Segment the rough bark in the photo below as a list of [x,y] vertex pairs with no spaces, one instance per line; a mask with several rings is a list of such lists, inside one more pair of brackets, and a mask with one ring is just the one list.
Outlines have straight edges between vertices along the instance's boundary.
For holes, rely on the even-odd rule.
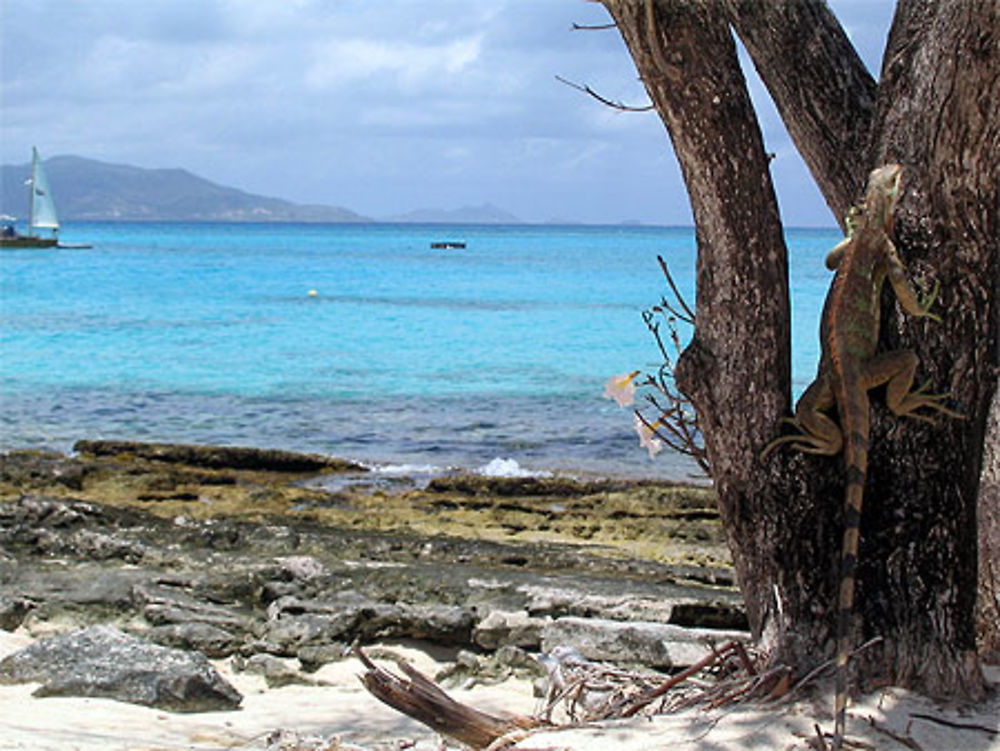
[[[907,186],[897,224],[900,253],[919,279],[941,280],[940,324],[905,320],[888,299],[882,336],[884,348],[912,347],[921,356],[921,374],[937,390],[950,391],[968,420],[942,420],[936,425],[890,419],[875,396],[873,442],[863,521],[857,599],[858,638],[879,635],[885,641],[856,662],[862,679],[889,680],[936,695],[978,697],[983,689],[975,655],[976,507],[987,408],[996,383],[998,239],[998,192],[1000,21],[995,0],[955,3],[903,0],[897,12],[873,117],[855,56],[845,53],[843,33],[813,1],[750,4],[737,0],[603,0],[615,20],[674,145],[688,187],[695,218],[699,248],[697,321],[694,339],[677,364],[676,381],[696,406],[752,627],[777,659],[804,668],[830,652],[843,485],[841,462],[786,453],[762,466],[756,453],[778,431],[777,417],[788,402],[785,250],[775,231],[773,201],[758,147],[756,123],[735,64],[726,18],[735,23],[835,212],[874,164],[901,161]],[[806,45],[776,27],[783,17],[800,30],[814,17]],[[832,113],[839,90],[846,113]],[[839,138],[845,141],[843,156],[832,156]]]
[[979,555],[979,574],[980,578],[977,628],[980,653],[992,663],[1000,664],[1000,391],[996,391],[994,395],[987,426],[987,433],[978,507]]
[[809,168],[834,216],[842,227],[847,211],[864,189],[871,122],[875,108],[876,84],[824,0],[723,0],[734,26],[771,96],[796,147]]

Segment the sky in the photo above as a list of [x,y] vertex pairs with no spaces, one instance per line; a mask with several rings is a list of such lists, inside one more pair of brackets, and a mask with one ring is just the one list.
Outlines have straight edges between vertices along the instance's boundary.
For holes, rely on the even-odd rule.
[[[666,132],[656,114],[613,111],[556,79],[556,75],[589,86],[610,99],[640,105],[648,101],[617,31],[572,31],[572,24],[605,24],[609,19],[601,4],[579,0],[0,0],[0,163],[25,164],[35,144],[44,157],[67,154],[144,167],[181,167],[218,183],[298,202],[343,206],[366,216],[384,218],[421,208],[452,208],[489,203],[531,222],[691,224],[690,208]],[[769,151],[784,222],[797,226],[834,226],[833,219],[751,69],[747,75]],[[876,78],[893,8],[892,0],[833,0],[830,4]]]

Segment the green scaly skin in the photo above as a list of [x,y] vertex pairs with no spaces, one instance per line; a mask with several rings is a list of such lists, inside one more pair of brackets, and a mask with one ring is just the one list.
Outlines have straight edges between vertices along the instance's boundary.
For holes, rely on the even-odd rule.
[[[911,350],[876,353],[879,334],[881,290],[887,279],[904,310],[914,316],[941,320],[929,311],[938,291],[919,295],[908,280],[906,271],[891,240],[895,210],[899,197],[902,167],[892,163],[871,172],[864,200],[848,217],[849,236],[830,252],[825,265],[837,271],[824,305],[821,328],[822,352],[817,377],[797,402],[793,419],[785,418],[800,432],[772,440],[762,452],[762,459],[785,442],[804,452],[823,455],[844,453],[846,477],[843,536],[837,619],[837,661],[834,751],[841,751],[844,737],[847,695],[847,666],[852,646],[851,631],[861,512],[868,461],[870,423],[868,390],[887,384],[887,404],[895,415],[934,421],[916,410],[927,408],[956,418],[961,416],[940,404],[945,395],[930,395],[912,387],[919,359]],[[837,409],[839,424],[826,413]]]

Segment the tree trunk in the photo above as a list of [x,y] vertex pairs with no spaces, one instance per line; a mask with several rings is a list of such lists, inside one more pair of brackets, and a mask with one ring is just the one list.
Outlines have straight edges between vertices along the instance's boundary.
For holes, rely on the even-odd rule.
[[988,413],[994,389],[998,330],[997,281],[1000,270],[1000,194],[997,169],[1000,159],[1000,6],[993,0],[941,3],[934,0],[902,0],[898,5],[885,57],[872,138],[874,164],[898,161],[906,166],[904,194],[897,213],[896,243],[912,275],[942,285],[937,307],[943,323],[904,317],[895,305],[887,309],[882,338],[887,348],[911,348],[920,356],[922,376],[938,390],[950,392],[966,420],[943,420],[930,428],[883,417],[871,440],[877,464],[868,484],[867,552],[862,548],[865,632],[885,631],[886,642],[862,669],[943,695],[963,695],[982,690],[976,659],[975,620],[977,590],[977,504]]
[[787,409],[790,385],[790,334],[786,253],[759,128],[747,93],[725,14],[719,4],[688,2],[637,3],[625,0],[605,3],[623,35],[647,89],[669,133],[688,188],[695,220],[698,247],[696,325],[694,338],[681,357],[675,375],[679,387],[693,400],[704,437],[726,532],[754,635],[782,661],[808,666],[816,644],[833,643],[828,620],[811,614],[835,602],[836,557],[826,554],[838,541],[834,507],[828,500],[837,492],[835,473],[829,469],[792,475],[762,467],[757,458],[762,447],[774,434],[778,418]]
[[[757,478],[748,478],[742,467],[753,464],[756,449],[784,407],[790,372],[790,357],[786,254],[763,144],[725,16],[712,4],[647,4],[620,2],[607,4],[629,46],[646,87],[671,136],[689,192],[697,229],[698,259],[697,331],[679,366],[679,371],[703,374],[704,380],[680,376],[679,381],[695,400],[716,484],[731,502],[722,506],[738,577],[747,592],[752,624],[765,623],[771,600],[768,576],[757,576],[755,556],[745,556],[741,538],[750,533],[754,520],[750,511],[753,500],[764,487]],[[749,343],[760,357],[749,357],[730,346],[731,339]],[[767,332],[764,342],[756,340],[755,332]]]
[[904,319],[887,297],[882,335],[883,348],[913,347],[934,390],[950,391],[967,420],[941,420],[935,425],[890,419],[877,395],[858,573],[856,641],[878,634],[884,641],[855,662],[863,679],[896,682],[935,695],[978,697],[983,687],[975,656],[976,510],[987,406],[997,382],[993,370],[997,346],[998,210],[1000,22],[996,0],[956,3],[904,0],[897,11],[877,100],[839,28],[822,5],[812,0],[758,3],[741,0],[605,0],[674,145],[689,191],[696,225],[699,255],[696,332],[674,375],[698,412],[722,514],[754,633],[772,650],[773,659],[805,669],[831,654],[844,482],[841,461],[780,451],[764,465],[757,458],[762,446],[779,432],[777,419],[789,404],[787,290],[784,251],[755,119],[737,66],[728,24],[735,25],[837,217],[872,167],[893,160],[905,165],[905,190],[897,222],[900,254],[918,278],[941,281],[940,324]]

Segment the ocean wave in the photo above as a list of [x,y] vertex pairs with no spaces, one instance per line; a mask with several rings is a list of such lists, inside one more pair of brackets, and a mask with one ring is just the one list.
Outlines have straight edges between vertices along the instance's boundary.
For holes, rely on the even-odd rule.
[[407,477],[416,476],[433,476],[443,474],[451,470],[449,468],[431,464],[414,464],[410,463],[396,464],[374,464],[362,463],[368,470],[374,474],[389,476],[403,476]]
[[476,470],[477,474],[488,477],[503,477],[508,478],[531,477],[547,477],[551,476],[551,472],[543,471],[535,471],[523,468],[517,461],[513,459],[497,457]]

